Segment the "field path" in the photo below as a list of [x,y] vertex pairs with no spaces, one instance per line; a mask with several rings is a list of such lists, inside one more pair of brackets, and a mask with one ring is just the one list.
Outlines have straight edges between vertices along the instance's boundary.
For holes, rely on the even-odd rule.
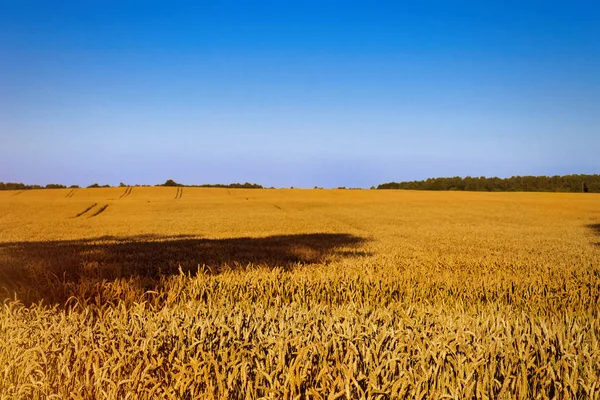
[[77,188],[73,188],[70,192],[67,193],[66,198],[70,198],[74,196],[74,195],[77,190]]

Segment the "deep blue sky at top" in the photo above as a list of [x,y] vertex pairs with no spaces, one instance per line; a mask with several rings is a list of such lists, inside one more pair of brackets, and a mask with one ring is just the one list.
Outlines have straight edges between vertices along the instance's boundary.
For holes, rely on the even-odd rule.
[[54,1],[0,0],[0,181],[77,184],[158,183],[170,178],[187,184],[248,181],[270,186],[369,186],[388,181],[420,179],[435,176],[600,173],[600,3],[571,1],[397,1],[393,2],[305,1]]

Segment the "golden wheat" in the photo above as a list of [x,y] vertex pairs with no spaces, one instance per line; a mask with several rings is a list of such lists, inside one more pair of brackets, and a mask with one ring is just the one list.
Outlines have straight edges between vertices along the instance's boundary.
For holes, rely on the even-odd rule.
[[12,192],[0,192],[0,294],[4,300],[0,313],[0,399],[240,398],[391,399],[401,398],[456,399],[600,398],[600,196],[579,194],[412,192],[404,191],[250,190],[151,188],[111,189],[26,191],[15,197]]

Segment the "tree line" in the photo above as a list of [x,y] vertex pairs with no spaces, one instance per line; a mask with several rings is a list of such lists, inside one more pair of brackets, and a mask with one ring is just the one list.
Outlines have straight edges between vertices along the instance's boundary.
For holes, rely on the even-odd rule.
[[[36,185],[28,185],[23,183],[7,182],[8,183],[0,182],[0,190],[22,190],[45,189],[52,189],[79,188],[79,185],[74,185],[68,186],[60,184]],[[250,183],[215,184],[189,185],[185,185],[178,183],[171,179],[168,179],[165,183],[156,185],[154,186],[170,186],[201,187],[224,188],[233,188],[256,189],[261,189],[264,187],[258,184]],[[96,183],[93,184],[86,187],[89,188],[108,188],[112,186],[107,184],[103,185]],[[121,182],[119,187],[126,187],[127,185]],[[138,184],[133,186],[139,186]]]
[[[68,188],[73,189],[81,187],[78,185],[71,185],[69,186],[61,184],[57,184],[37,185],[36,184],[30,185],[22,183],[12,182],[0,182],[0,190],[23,190],[46,189],[64,189]],[[89,188],[110,188],[111,186],[107,184],[103,185],[96,183],[93,184],[86,187]]]
[[[600,175],[575,175],[560,176],[514,176],[509,178],[487,177],[460,177],[430,178],[425,180],[400,182],[391,182],[378,185],[376,189],[434,190],[479,191],[513,191],[536,192],[583,192],[600,193]],[[0,190],[60,189],[69,188],[79,188],[78,185],[67,186],[62,184],[30,185],[12,182],[0,182]],[[184,185],[170,179],[163,183],[155,186],[171,186],[229,188],[262,189],[262,185],[251,183]],[[87,188],[101,188],[112,187],[109,185],[101,185],[94,183]],[[128,186],[121,182],[119,186]]]
[[479,191],[512,191],[535,192],[587,192],[600,193],[600,175],[578,175],[553,176],[514,176],[509,178],[487,177],[462,177],[430,178],[425,180],[401,182],[392,182],[381,184],[376,189],[433,190]]
[[3,183],[5,182],[0,182],[0,190],[20,190],[43,189],[56,189],[73,188],[77,188],[80,186],[74,185],[67,187],[66,185],[58,184],[36,185],[28,185],[21,183],[9,182]]
[[167,186],[171,187],[175,186],[182,187],[193,187],[216,188],[233,188],[256,189],[261,189],[264,187],[261,185],[247,182],[242,184],[241,183],[221,184],[212,184],[190,185],[186,185],[178,183],[171,179],[169,179],[164,183],[155,186]]

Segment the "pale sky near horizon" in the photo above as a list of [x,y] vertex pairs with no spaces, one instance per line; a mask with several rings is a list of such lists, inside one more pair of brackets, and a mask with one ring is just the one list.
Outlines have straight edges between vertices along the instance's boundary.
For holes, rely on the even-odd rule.
[[274,1],[249,2],[237,1],[164,2],[144,1],[0,1],[0,180],[39,184],[157,184],[170,178],[186,184],[252,182],[279,187],[368,187],[386,182],[445,176],[495,176],[600,173],[600,3],[576,1],[398,1],[394,2]]

